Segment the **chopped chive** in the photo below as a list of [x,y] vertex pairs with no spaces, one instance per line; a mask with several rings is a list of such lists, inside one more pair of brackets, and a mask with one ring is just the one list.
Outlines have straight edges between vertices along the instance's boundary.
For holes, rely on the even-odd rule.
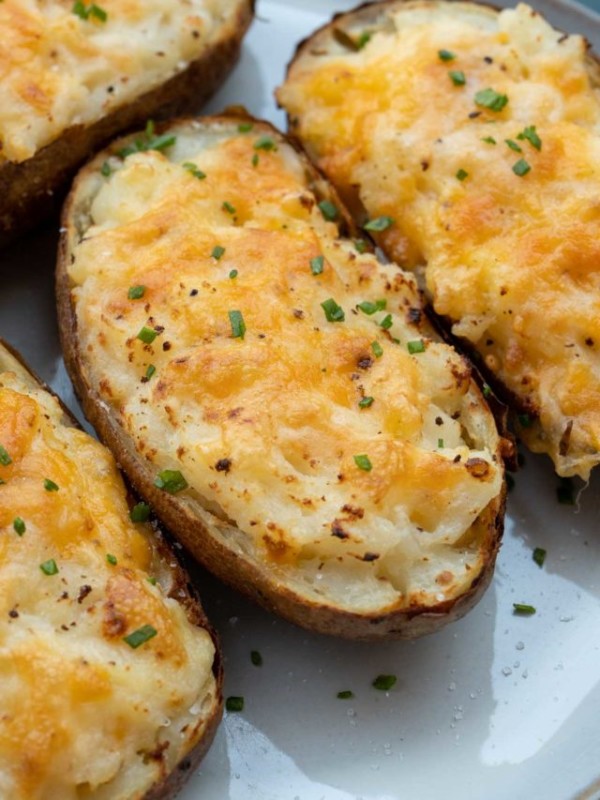
[[367,315],[371,315],[375,313],[380,310],[384,310],[387,305],[386,299],[379,299],[374,302],[368,301],[364,301],[359,303],[357,307]]
[[158,474],[154,481],[154,486],[163,490],[170,494],[175,494],[187,488],[188,486],[188,482],[179,470],[173,470],[165,469]]
[[258,153],[254,153],[251,160],[252,166],[255,167],[258,165],[259,161],[259,157]]
[[361,408],[366,408],[370,407],[373,403],[375,399],[371,396],[365,396],[359,401],[358,406]]
[[517,176],[522,177],[526,175],[531,169],[531,167],[526,160],[521,158],[513,165],[512,170]]
[[263,658],[260,652],[253,649],[250,654],[251,663],[255,666],[263,666]]
[[238,275],[238,270],[236,269],[232,269],[231,271],[230,269],[229,276],[227,276],[231,279],[235,279]]
[[466,79],[465,75],[463,71],[449,70],[448,74],[452,82],[456,86],[464,86],[466,83]]
[[55,482],[50,479],[46,478],[43,485],[45,490],[50,492],[59,491],[59,487]]
[[176,136],[169,134],[164,134],[157,136],[154,135],[154,123],[149,119],[142,139],[139,137],[125,147],[118,151],[118,155],[124,159],[133,154],[153,150],[161,151],[173,146],[176,142]]
[[359,51],[365,47],[370,40],[372,36],[372,32],[367,30],[361,32],[361,33],[356,41],[356,46]]
[[568,478],[562,478],[556,490],[557,499],[560,504],[567,505],[575,505],[574,487],[572,481]]
[[492,395],[492,391],[490,387],[487,383],[484,383],[482,388],[482,392],[484,396],[484,397],[488,398]]
[[456,176],[457,179],[462,182],[463,181],[468,177],[469,173],[464,170],[462,168],[457,171]]
[[532,420],[529,414],[518,414],[517,417],[519,424],[524,428],[530,428],[532,424]]
[[353,692],[350,690],[344,690],[337,693],[337,698],[340,699],[344,700],[348,699],[352,699],[354,696]]
[[366,454],[360,454],[354,456],[354,461],[357,467],[362,470],[367,472],[372,470],[372,464],[369,458]]
[[22,518],[16,517],[13,521],[13,527],[16,533],[21,536],[25,533],[26,529],[26,525]]
[[397,680],[396,676],[390,675],[380,674],[373,680],[372,685],[375,689],[382,691],[389,691],[395,684]]
[[108,177],[112,174],[112,169],[108,161],[104,161],[102,165],[100,171],[103,177]]
[[448,50],[444,49],[440,49],[438,52],[438,56],[440,60],[447,62],[455,59],[456,55],[452,52]]
[[312,274],[315,275],[321,274],[323,272],[324,264],[324,257],[321,255],[315,257],[310,260],[310,266]]
[[374,354],[377,358],[380,358],[383,354],[383,349],[380,344],[376,341],[371,342],[371,348]]
[[517,614],[526,615],[531,615],[536,613],[536,608],[530,604],[520,603],[513,603],[513,609],[514,609],[513,613]]
[[517,135],[517,140],[528,140],[534,148],[540,151],[542,147],[542,141],[536,131],[536,126],[529,126],[525,127],[523,131]]
[[137,338],[146,344],[150,344],[154,341],[158,334],[155,330],[147,326],[143,326],[137,334]]
[[240,123],[238,126],[238,131],[241,133],[245,133],[250,132],[253,128],[254,127],[253,123],[249,122],[243,122],[245,123]]
[[0,465],[7,466],[12,463],[12,460],[6,449],[0,444]]
[[151,585],[155,586],[157,585],[157,581],[156,577],[152,576],[148,576],[147,580]]
[[202,179],[206,178],[206,174],[201,170],[192,162],[185,162],[181,165],[192,175],[198,179]]
[[489,144],[496,145],[497,143],[495,139],[491,136],[486,136],[488,137],[484,137],[480,140],[482,141]]
[[146,624],[124,637],[123,639],[131,648],[135,649],[147,642],[155,636],[156,636],[158,632],[151,624]]
[[241,696],[229,696],[226,700],[225,705],[227,712],[241,712],[244,707],[244,698]]
[[277,151],[277,146],[273,139],[268,136],[262,136],[258,139],[257,139],[253,146],[255,150],[273,151]]
[[147,288],[143,285],[138,285],[132,286],[128,289],[128,299],[134,300],[135,299],[141,299],[144,295]]
[[95,3],[88,7],[80,0],[77,0],[72,7],[71,12],[85,21],[92,17],[97,19],[102,22],[106,22],[108,16],[107,12]]
[[519,153],[522,153],[522,149],[514,140],[510,139],[506,139],[505,142],[508,147],[512,150]]
[[219,245],[218,245],[213,248],[213,249],[211,253],[211,257],[217,259],[215,260],[220,260],[221,258],[224,254],[226,250],[225,248]]
[[100,7],[95,4],[92,4],[89,9],[89,16],[95,17],[97,19],[102,22],[106,22],[108,15],[106,11]]
[[222,204],[222,209],[232,215],[236,213],[236,210],[234,206],[228,201],[224,201]]
[[496,112],[500,112],[507,105],[508,101],[507,95],[498,93],[493,88],[487,88],[476,93],[474,98],[476,105],[486,108]]
[[156,372],[156,368],[153,364],[149,364],[147,368],[145,375],[146,380],[150,380],[155,373]]
[[533,561],[541,568],[544,563],[546,558],[547,552],[546,550],[542,548],[537,547],[533,550],[532,557]]
[[440,438],[439,438],[437,443],[437,447],[440,449],[443,449],[444,447],[444,439]]
[[394,222],[392,218],[388,216],[380,216],[366,222],[363,226],[363,229],[370,231],[378,232],[383,231],[390,227]]
[[367,244],[365,240],[361,239],[354,239],[353,241],[355,248],[359,254],[364,254],[367,250]]
[[325,313],[326,319],[330,322],[340,322],[345,320],[345,314],[343,310],[336,302],[332,297],[320,304]]
[[408,352],[411,354],[415,354],[424,352],[426,348],[425,349],[425,344],[423,340],[415,340],[407,342],[407,346]]
[[43,573],[48,576],[52,576],[53,575],[58,574],[59,570],[55,560],[54,559],[50,559],[40,564],[40,568]]
[[242,312],[238,310],[230,310],[228,314],[231,326],[233,338],[241,338],[243,341],[246,331],[246,326],[243,317]]
[[115,566],[117,565],[117,558],[113,554],[107,553],[106,556],[106,560],[110,565]]
[[388,314],[379,324],[381,328],[385,330],[389,330],[392,327],[393,323],[392,315]]
[[339,213],[337,208],[330,200],[324,200],[320,202],[319,201],[318,206],[324,218],[328,221],[335,221]]
[[131,521],[136,522],[145,522],[149,519],[150,513],[150,506],[144,502],[139,502],[133,506],[130,512],[130,517]]

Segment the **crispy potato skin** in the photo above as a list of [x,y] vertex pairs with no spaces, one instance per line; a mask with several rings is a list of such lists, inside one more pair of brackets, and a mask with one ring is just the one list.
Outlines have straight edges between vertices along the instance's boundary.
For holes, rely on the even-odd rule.
[[[81,348],[68,271],[72,246],[79,236],[75,223],[80,199],[77,191],[89,172],[97,171],[106,154],[101,154],[80,173],[64,206],[56,275],[56,288],[60,336],[66,365],[87,418],[95,428],[100,438],[111,450],[136,489],[151,505],[165,525],[197,560],[218,577],[267,609],[308,630],[354,640],[411,639],[432,633],[466,614],[479,600],[490,583],[502,536],[505,505],[505,486],[473,524],[483,542],[481,549],[485,566],[474,579],[468,590],[456,598],[428,606],[416,605],[406,608],[397,603],[372,614],[357,613],[329,604],[315,602],[274,578],[268,563],[260,563],[226,545],[228,534],[233,535],[236,529],[226,521],[213,516],[210,525],[205,524],[177,496],[168,494],[154,486],[155,469],[136,451],[132,441],[106,407],[93,385],[85,355]],[[337,195],[308,160],[301,149],[292,142],[304,165],[307,183],[319,195],[334,199],[344,220],[342,227],[354,232],[355,228],[347,211]],[[252,120],[255,128],[276,138],[283,138],[274,128],[234,109],[229,116],[204,118],[203,123]],[[498,462],[502,463],[501,448],[507,443],[501,438],[497,453]],[[111,146],[110,152],[117,152],[125,140],[119,140]]]
[[5,246],[26,231],[34,227],[59,208],[70,181],[82,163],[116,136],[128,130],[143,127],[147,119],[164,119],[173,115],[198,108],[210,98],[233,68],[239,57],[242,40],[253,18],[255,0],[245,0],[232,25],[227,27],[216,42],[184,70],[161,85],[137,98],[134,102],[119,108],[91,125],[76,125],[64,130],[60,137],[41,149],[31,158],[21,163],[5,162],[0,166],[0,247]]
[[[168,564],[171,572],[172,585],[168,596],[182,606],[190,623],[209,632],[215,648],[215,655],[212,669],[216,683],[216,702],[207,717],[203,736],[197,743],[164,778],[145,792],[141,800],[161,800],[175,796],[182,787],[187,778],[189,772],[199,764],[211,745],[222,717],[223,709],[223,668],[221,651],[219,641],[205,614],[194,586],[190,582],[187,574],[181,565],[175,552],[164,536],[158,535],[154,543],[164,564]],[[62,424],[68,427],[80,428],[79,423],[62,401],[55,394],[30,368],[19,353],[0,337],[0,370],[7,369],[18,371],[26,380],[36,384],[57,398],[64,413]],[[131,494],[130,505],[134,504],[135,496]]]

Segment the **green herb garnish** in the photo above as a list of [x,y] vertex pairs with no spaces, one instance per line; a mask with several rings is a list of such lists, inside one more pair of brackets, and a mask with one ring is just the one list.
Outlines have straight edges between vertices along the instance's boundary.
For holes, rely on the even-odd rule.
[[423,340],[415,340],[407,342],[407,346],[408,352],[411,354],[415,354],[424,352],[426,348],[425,349],[425,344]]
[[533,550],[532,557],[535,563],[541,568],[544,563],[546,558],[547,552],[546,550],[542,548],[537,547]]
[[244,707],[244,698],[241,696],[231,696],[226,699],[225,705],[228,712],[241,712]]
[[222,209],[232,215],[236,213],[236,209],[235,208],[230,202],[226,201],[225,200],[222,204]]
[[150,380],[155,373],[156,372],[156,368],[153,364],[149,364],[147,368],[145,375],[146,380]]
[[245,133],[250,132],[253,128],[254,127],[253,123],[249,122],[243,122],[245,123],[240,123],[238,126],[238,131],[241,133]]
[[437,444],[438,449],[443,449],[444,447],[444,439],[440,438],[439,437]]
[[148,120],[143,138],[137,137],[134,141],[118,151],[119,156],[124,159],[135,153],[144,152],[152,150],[161,151],[173,146],[176,142],[176,136],[168,134],[164,134],[156,136],[154,133],[154,124],[152,120]]
[[226,250],[225,248],[219,245],[218,245],[213,248],[213,249],[211,253],[211,257],[217,259],[215,260],[220,260],[221,258],[224,254]]
[[380,358],[383,354],[383,349],[380,344],[376,341],[371,342],[371,348],[374,354],[377,358]]
[[378,311],[386,309],[387,303],[386,299],[379,299],[374,302],[368,301],[364,301],[358,304],[358,308],[364,313],[368,315],[372,315]]
[[360,454],[354,456],[354,461],[357,467],[362,470],[367,472],[372,470],[372,464],[369,458],[366,454]]
[[175,494],[187,488],[188,486],[188,482],[179,470],[173,470],[165,469],[158,474],[154,481],[154,486],[163,490],[170,494]]
[[367,250],[367,242],[362,239],[354,239],[353,241],[355,248],[359,254],[364,254]]
[[43,485],[45,490],[50,492],[59,491],[59,487],[55,482],[50,479],[46,478]]
[[6,449],[0,444],[0,465],[7,466],[12,463],[12,460]]
[[324,218],[328,221],[335,221],[339,213],[337,208],[330,200],[324,200],[320,202],[319,201],[318,206]]
[[254,153],[251,160],[252,166],[255,167],[258,165],[259,161],[259,157],[258,153]]
[[202,179],[206,178],[206,174],[201,170],[192,162],[185,162],[181,165],[192,175],[198,179]]
[[150,344],[154,341],[158,334],[155,330],[147,326],[143,326],[137,334],[137,338],[146,344]]
[[108,161],[104,161],[102,165],[100,171],[103,177],[108,177],[112,174],[112,169]]
[[514,614],[531,615],[536,613],[536,608],[530,604],[520,603],[513,603]]
[[145,522],[149,519],[150,513],[150,506],[144,502],[139,502],[133,506],[130,512],[130,517],[131,521],[136,522]]
[[465,75],[463,71],[449,70],[448,74],[451,80],[455,86],[464,86],[466,83],[466,79]]
[[313,275],[317,275],[322,273],[324,268],[324,256],[320,255],[315,257],[310,260],[310,268]]
[[246,331],[246,326],[243,317],[242,312],[238,310],[230,310],[228,314],[231,326],[233,338],[241,338],[243,341]]
[[366,222],[363,226],[365,230],[377,232],[384,231],[392,225],[394,221],[391,217],[387,216],[380,216]]
[[340,322],[345,320],[345,314],[343,310],[336,302],[332,297],[320,304],[325,313],[326,319],[330,322]]
[[263,660],[262,656],[260,652],[253,649],[250,654],[251,663],[255,666],[259,667],[263,665]]
[[375,399],[371,396],[365,396],[359,401],[358,406],[361,408],[366,408],[370,407],[373,403]]
[[527,428],[531,427],[532,423],[531,417],[526,413],[524,414],[518,414],[517,417],[519,423],[523,428]]
[[141,299],[144,295],[147,288],[143,285],[137,285],[129,288],[128,291],[128,299],[134,300],[137,299]]
[[113,554],[107,553],[106,556],[106,560],[110,565],[115,566],[117,565],[117,558]]
[[497,143],[495,139],[491,136],[488,136],[481,139],[481,141],[482,141],[489,144],[496,145]]
[[228,276],[231,279],[235,279],[238,275],[238,270],[236,269],[231,269]]
[[520,177],[524,176],[532,169],[525,159],[520,159],[513,165],[512,169],[515,174]]
[[72,7],[72,13],[79,17],[85,21],[91,17],[96,19],[101,22],[106,22],[108,17],[107,12],[98,5],[94,4],[87,6],[80,0],[77,0]]
[[353,692],[350,690],[344,690],[337,693],[337,698],[340,699],[344,700],[348,699],[352,699],[354,696]]
[[499,113],[508,103],[508,99],[507,95],[498,93],[491,88],[487,88],[476,93],[474,100],[477,105],[491,110]]
[[16,533],[21,536],[25,533],[26,529],[26,525],[23,519],[17,516],[13,521],[13,527]]
[[277,151],[277,145],[271,137],[267,136],[262,136],[258,139],[257,139],[253,146],[255,150],[273,151]]
[[508,147],[512,150],[519,153],[522,153],[522,149],[515,141],[510,139],[506,139],[505,142]]
[[59,570],[55,560],[54,559],[50,559],[40,564],[40,568],[43,573],[48,576],[52,576],[53,575],[58,574]]
[[390,675],[380,674],[373,680],[372,685],[375,689],[382,691],[389,691],[395,684],[397,680],[396,676]]
[[527,126],[522,132],[517,135],[517,140],[528,140],[534,148],[540,151],[542,147],[542,141],[536,131],[536,126]]
[[462,182],[463,181],[468,177],[469,173],[464,170],[462,168],[457,171],[456,176],[457,179]]
[[391,314],[388,314],[379,324],[382,329],[387,330],[388,330],[392,327],[393,323],[393,319]]
[[147,642],[155,636],[156,636],[158,632],[151,624],[146,624],[124,637],[123,639],[131,648],[135,649]]

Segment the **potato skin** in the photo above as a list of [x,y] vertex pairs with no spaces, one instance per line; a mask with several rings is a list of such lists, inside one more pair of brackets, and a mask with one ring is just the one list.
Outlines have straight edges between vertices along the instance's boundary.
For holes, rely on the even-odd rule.
[[[382,608],[376,613],[357,613],[331,604],[315,602],[273,577],[268,564],[259,563],[231,545],[237,530],[233,525],[210,514],[207,524],[185,502],[155,487],[155,470],[136,452],[132,441],[106,407],[93,385],[80,344],[68,270],[71,259],[71,245],[80,237],[75,223],[79,213],[78,189],[89,173],[97,170],[108,154],[123,147],[125,139],[113,143],[109,151],[99,155],[80,173],[64,206],[56,274],[56,287],[59,328],[65,363],[85,414],[104,443],[108,446],[136,489],[150,504],[165,525],[197,560],[218,577],[267,609],[298,625],[311,631],[353,640],[411,639],[435,632],[447,624],[465,615],[479,600],[490,583],[502,536],[505,504],[505,485],[473,525],[484,543],[481,548],[485,564],[466,592],[455,598],[427,606],[417,605],[402,608],[397,604]],[[355,231],[349,214],[332,187],[326,182],[298,147],[294,145],[304,166],[307,183],[319,196],[334,199],[343,219],[342,227]],[[252,121],[254,125],[275,138],[285,139],[273,127],[233,109],[230,116],[204,118],[204,122]],[[502,464],[501,448],[505,442],[501,438],[496,456]]]
[[[212,668],[216,683],[216,701],[206,721],[204,733],[200,740],[160,782],[155,783],[139,800],[165,800],[176,795],[187,779],[188,772],[199,764],[211,745],[222,717],[223,709],[223,668],[220,644],[216,633],[210,624],[203,610],[197,591],[191,583],[167,537],[157,529],[154,544],[159,553],[164,564],[169,566],[172,583],[168,596],[182,606],[190,623],[207,631],[212,639],[215,649],[215,655]],[[19,353],[0,337],[0,369],[16,369],[26,380],[36,384],[49,393],[56,397],[64,413],[62,424],[68,427],[81,428],[79,422],[61,400],[30,368]],[[130,492],[128,498],[131,507],[137,498]],[[127,479],[123,475],[127,487],[130,487]]]
[[145,93],[129,104],[120,107],[91,125],[74,125],[64,130],[60,137],[41,149],[32,157],[21,163],[5,162],[0,166],[0,247],[7,245],[21,234],[37,225],[60,207],[69,183],[82,163],[116,136],[128,130],[143,127],[147,119],[161,119],[200,107],[213,95],[239,59],[242,40],[253,18],[255,0],[244,0],[233,23],[225,28],[216,42],[184,70],[156,88]]

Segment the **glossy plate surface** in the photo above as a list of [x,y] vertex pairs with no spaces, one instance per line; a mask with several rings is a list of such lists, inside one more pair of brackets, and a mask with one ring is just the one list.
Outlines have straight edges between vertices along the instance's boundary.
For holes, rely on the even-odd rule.
[[[598,800],[600,796],[600,471],[570,506],[557,502],[558,482],[547,459],[528,455],[509,498],[506,532],[493,585],[477,608],[464,619],[436,635],[413,643],[354,644],[309,634],[263,612],[204,574],[198,574],[205,610],[221,633],[226,659],[226,694],[245,697],[243,713],[227,713],[212,750],[180,796],[183,800],[451,800],[455,798],[479,800]],[[57,222],[0,254],[0,334],[18,349],[74,410],[78,409],[60,357],[52,292]],[[218,112],[226,105],[244,103],[252,113],[284,126],[284,115],[275,108],[272,94],[298,41],[335,13],[355,6],[346,0],[259,0],[257,18],[246,41],[241,63],[206,111]],[[585,34],[600,53],[600,16],[563,0],[534,0],[533,5],[558,27]],[[381,673],[397,675],[397,684],[388,693],[372,689],[372,680]],[[534,604],[538,612],[530,618],[513,616],[513,602]],[[531,559],[536,546],[548,551],[543,569]],[[252,664],[251,650],[262,654],[262,667]],[[336,699],[341,690],[352,690],[354,699]]]

